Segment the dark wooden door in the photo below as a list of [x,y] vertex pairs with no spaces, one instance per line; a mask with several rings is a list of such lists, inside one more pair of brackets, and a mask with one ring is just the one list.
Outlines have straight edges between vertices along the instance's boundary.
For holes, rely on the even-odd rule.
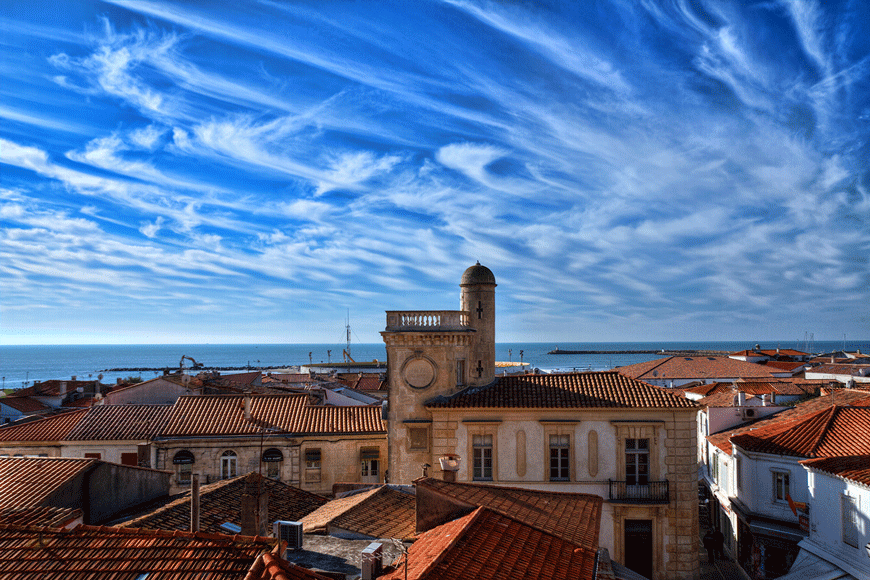
[[625,564],[628,568],[652,580],[653,576],[653,543],[652,520],[625,520],[624,532]]

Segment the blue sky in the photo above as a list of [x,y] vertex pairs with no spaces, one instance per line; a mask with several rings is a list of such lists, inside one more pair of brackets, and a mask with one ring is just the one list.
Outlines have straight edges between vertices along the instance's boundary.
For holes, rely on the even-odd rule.
[[8,0],[0,3],[2,81],[0,89],[0,344],[255,342],[342,342],[348,314],[357,340],[379,343],[386,310],[458,309],[460,274],[478,260],[496,273],[498,341],[774,340],[868,338],[870,306],[870,2],[493,2],[53,2]]

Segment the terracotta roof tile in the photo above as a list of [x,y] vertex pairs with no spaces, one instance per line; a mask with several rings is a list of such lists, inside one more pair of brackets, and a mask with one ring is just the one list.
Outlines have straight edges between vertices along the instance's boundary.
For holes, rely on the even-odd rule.
[[17,425],[12,425],[0,428],[0,441],[4,442],[19,441],[57,441],[64,440],[70,432],[87,413],[87,408],[63,413]]
[[829,457],[809,459],[801,461],[800,463],[810,468],[860,483],[864,485],[870,486],[870,455],[856,455],[852,456]]
[[8,508],[0,509],[0,524],[7,524],[27,526],[41,526],[57,528],[62,528],[76,522],[81,523],[83,513],[80,509],[45,506],[46,507],[16,508]]
[[715,382],[711,383],[708,383],[693,387],[681,389],[686,393],[699,394],[705,397],[716,394],[723,393],[733,393],[733,383],[729,382]]
[[101,384],[97,381],[90,380],[86,381],[78,380],[55,380],[53,379],[40,382],[28,387],[15,391],[14,396],[60,396],[62,387],[67,394],[74,391],[80,387],[92,387],[84,390],[97,390]]
[[762,366],[779,370],[789,371],[793,371],[797,369],[801,369],[809,363],[804,362],[790,361],[765,361],[757,364]]
[[868,392],[855,389],[841,389],[836,389],[834,393],[816,397],[800,403],[791,408],[737,428],[710,435],[706,439],[713,445],[729,454],[732,450],[730,438],[735,435],[749,432],[760,427],[809,415],[836,405],[869,406]]
[[377,375],[367,374],[366,375],[360,376],[353,387],[358,390],[363,391],[375,391],[383,388],[385,381]]
[[597,550],[603,500],[600,496],[589,494],[542,491],[501,486],[454,482],[447,482],[432,478],[421,478],[414,481],[418,489],[424,488],[473,506],[482,506],[519,520],[535,528],[554,535],[574,544],[593,550]]
[[694,408],[694,402],[643,382],[632,379],[614,371],[600,372],[507,376],[498,378],[492,385],[465,389],[449,398],[439,397],[425,404],[430,408],[636,408]]
[[172,409],[172,405],[99,405],[90,408],[84,416],[64,439],[71,441],[90,440],[148,440],[157,435],[164,426]]
[[0,398],[0,404],[6,405],[22,413],[34,413],[51,410],[51,408],[40,401],[26,396],[9,396]]
[[248,573],[259,555],[274,548],[275,540],[267,538],[133,529],[85,526],[78,526],[71,530],[5,525],[0,525],[0,580],[19,580],[23,578],[38,578],[42,580],[91,580],[99,578],[110,578],[120,580],[133,580],[147,574],[152,578],[171,578],[175,580],[204,580],[236,578],[240,580]]
[[809,415],[781,421],[740,434],[731,437],[731,442],[745,450],[762,453],[806,457],[824,457],[854,455],[870,455],[870,408],[862,407],[831,407]]
[[279,558],[270,553],[265,553],[260,556],[243,580],[331,580],[331,577],[325,576],[303,567]]
[[396,565],[393,572],[380,577],[380,580],[402,580],[405,576],[405,559],[407,559],[407,579],[412,580],[439,580],[447,578],[473,578],[477,580],[520,578],[531,580],[591,580],[594,576],[595,550],[581,547],[494,511],[481,507],[467,515],[423,533]]
[[[259,479],[268,494],[268,512],[270,520],[297,521],[327,502],[326,498],[265,477],[261,478],[255,472],[251,474],[200,486],[200,530],[204,532],[227,533],[221,524],[229,522],[241,525],[241,497],[248,483],[256,484]],[[120,526],[141,528],[171,530],[188,530],[190,526],[190,492],[188,491],[162,506],[123,522]]]
[[175,403],[169,421],[162,434],[167,437],[184,436],[234,435],[258,435],[264,426],[277,429],[285,433],[386,433],[386,425],[381,416],[380,406],[309,406],[307,394],[281,395],[251,395],[251,410],[252,420],[245,420],[243,395],[183,396]]
[[361,491],[345,497],[334,499],[300,520],[303,524],[304,533],[328,533],[330,527],[338,528],[373,538],[406,538],[413,535],[416,523],[414,495],[406,492],[397,490],[387,485],[383,485],[371,490]]
[[17,508],[40,507],[51,494],[77,475],[91,469],[98,461],[94,459],[56,458],[18,458],[0,457],[0,488],[3,492],[0,496],[0,508]]
[[760,378],[768,379],[772,377],[770,370],[763,366],[726,357],[712,356],[693,356],[689,357],[671,356],[641,363],[620,367],[616,370],[625,375],[640,380],[694,379],[707,379]]

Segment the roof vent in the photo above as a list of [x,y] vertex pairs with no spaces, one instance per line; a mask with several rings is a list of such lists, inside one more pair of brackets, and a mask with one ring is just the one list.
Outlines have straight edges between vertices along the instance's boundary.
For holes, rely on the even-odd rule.
[[303,542],[303,526],[301,522],[295,521],[284,521],[278,520],[273,523],[273,536],[280,541],[287,542],[287,547],[285,553],[285,559],[287,559],[287,552],[298,550],[302,548]]

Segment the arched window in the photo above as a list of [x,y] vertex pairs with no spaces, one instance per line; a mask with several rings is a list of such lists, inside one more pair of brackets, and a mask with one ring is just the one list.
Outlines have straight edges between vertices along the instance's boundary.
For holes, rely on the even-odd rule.
[[273,479],[280,479],[281,469],[283,461],[283,454],[278,448],[270,448],[263,452],[262,461],[266,466],[266,476]]
[[221,479],[227,479],[236,477],[237,473],[237,454],[231,450],[226,450],[221,457],[221,466],[220,475]]
[[188,484],[191,480],[192,466],[195,461],[194,456],[189,450],[180,450],[173,456],[173,463],[175,466],[178,484]]

